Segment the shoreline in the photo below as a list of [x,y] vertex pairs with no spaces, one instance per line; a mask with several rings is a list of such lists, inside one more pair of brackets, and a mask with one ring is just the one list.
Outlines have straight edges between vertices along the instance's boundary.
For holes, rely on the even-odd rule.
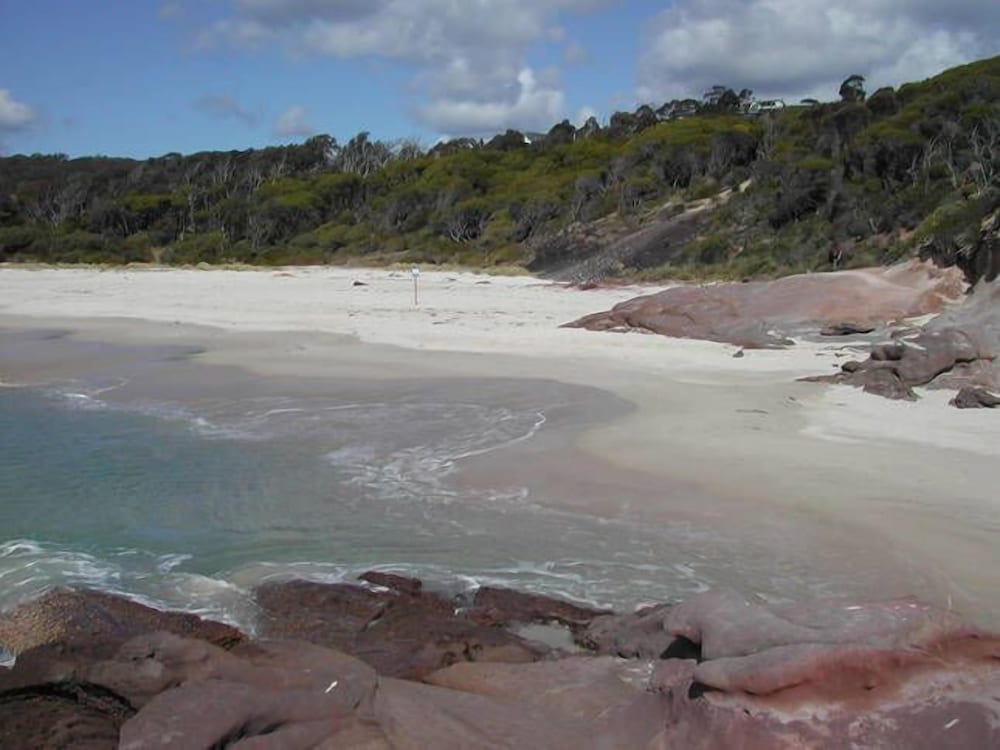
[[[796,514],[804,525],[842,524],[841,539],[849,541],[851,526],[888,545],[893,555],[935,581],[917,593],[939,604],[951,604],[985,625],[1000,622],[1000,603],[988,600],[996,579],[990,572],[998,531],[989,525],[998,507],[989,482],[1000,447],[1000,426],[987,414],[946,409],[936,394],[915,404],[896,404],[846,388],[794,382],[800,376],[820,373],[838,363],[841,343],[801,343],[790,350],[755,350],[736,360],[731,345],[630,334],[596,333],[556,326],[650,290],[633,287],[580,291],[529,278],[430,272],[421,277],[422,306],[412,310],[410,278],[398,272],[327,268],[248,271],[0,269],[5,295],[0,312],[0,327],[71,328],[78,339],[149,345],[190,344],[193,337],[204,350],[195,360],[236,367],[264,376],[319,377],[335,371],[375,380],[417,376],[540,379],[598,388],[635,405],[634,411],[609,422],[577,425],[574,440],[581,457],[595,456],[617,471],[691,487],[718,502],[712,512],[725,517],[735,507],[759,523],[768,515]],[[686,509],[650,496],[646,510],[668,518]],[[570,480],[580,467],[569,460],[556,473]],[[608,497],[602,511],[615,512],[615,499]],[[473,459],[464,471],[479,472]]]

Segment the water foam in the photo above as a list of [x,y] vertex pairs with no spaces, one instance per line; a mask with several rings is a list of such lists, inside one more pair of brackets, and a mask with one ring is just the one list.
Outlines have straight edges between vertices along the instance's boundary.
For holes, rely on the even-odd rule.
[[54,587],[87,588],[123,596],[155,608],[185,611],[236,625],[253,632],[257,613],[249,592],[228,580],[176,570],[192,557],[181,554],[156,555],[137,549],[118,549],[100,556],[77,548],[27,539],[18,539],[0,543],[0,611],[5,611],[38,597]]

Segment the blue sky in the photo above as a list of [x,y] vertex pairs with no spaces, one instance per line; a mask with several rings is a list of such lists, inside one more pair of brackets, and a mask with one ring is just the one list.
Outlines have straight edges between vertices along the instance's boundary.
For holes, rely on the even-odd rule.
[[605,121],[614,110],[700,94],[715,83],[751,88],[762,97],[834,99],[839,81],[853,72],[867,76],[869,89],[927,77],[945,67],[1000,53],[1000,4],[974,0],[660,0],[19,0],[0,0],[0,151],[145,156],[169,152],[248,148],[300,140],[314,133],[329,133],[343,142],[362,129],[382,139],[415,138],[429,146],[442,136],[487,135],[509,127],[543,131],[563,117],[579,122],[590,113]]

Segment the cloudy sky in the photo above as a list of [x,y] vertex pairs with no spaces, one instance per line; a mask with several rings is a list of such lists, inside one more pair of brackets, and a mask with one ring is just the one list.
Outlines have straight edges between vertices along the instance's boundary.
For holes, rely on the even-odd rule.
[[544,130],[565,117],[578,123],[593,113],[604,121],[613,111],[702,93],[716,83],[753,90],[762,97],[834,99],[840,81],[852,72],[867,76],[869,89],[924,78],[945,68],[1000,53],[1000,3],[979,0],[444,0],[0,0],[0,150],[7,152],[57,152],[145,157],[170,152],[255,147],[329,133],[343,142],[362,129],[384,139],[416,138],[428,145],[443,136],[491,134],[504,129]]

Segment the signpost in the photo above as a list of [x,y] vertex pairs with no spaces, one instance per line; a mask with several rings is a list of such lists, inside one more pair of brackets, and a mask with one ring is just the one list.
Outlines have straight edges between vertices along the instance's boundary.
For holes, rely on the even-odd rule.
[[420,270],[415,264],[411,269],[411,275],[413,279],[414,299],[414,306],[418,306],[419,302],[419,282]]

